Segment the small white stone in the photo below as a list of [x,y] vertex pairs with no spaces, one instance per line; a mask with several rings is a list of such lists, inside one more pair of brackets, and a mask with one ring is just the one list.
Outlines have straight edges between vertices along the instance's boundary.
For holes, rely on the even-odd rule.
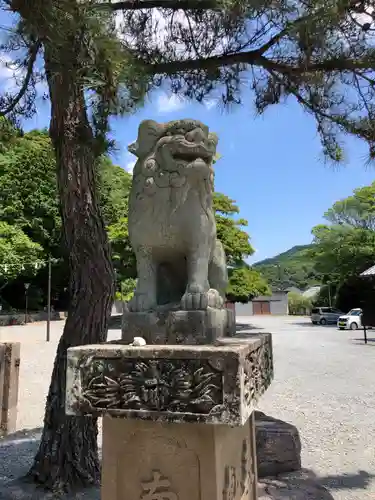
[[140,337],[134,337],[133,342],[129,345],[134,346],[142,346],[146,345],[146,342],[144,338]]

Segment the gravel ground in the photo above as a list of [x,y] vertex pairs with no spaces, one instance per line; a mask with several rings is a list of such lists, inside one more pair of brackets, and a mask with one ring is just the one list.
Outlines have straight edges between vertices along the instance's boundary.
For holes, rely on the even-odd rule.
[[239,320],[251,322],[273,333],[273,342],[275,369],[275,380],[260,402],[260,409],[276,417],[293,423],[300,431],[302,443],[302,464],[318,476],[321,484],[328,488],[335,500],[375,500],[375,389],[374,380],[375,338],[366,345],[362,342],[363,332],[339,331],[333,326],[314,326],[306,318],[248,317]]
[[[309,474],[318,477],[321,484],[327,487],[335,500],[375,500],[375,388],[372,380],[375,339],[366,346],[360,341],[362,333],[337,331],[334,327],[312,326],[308,319],[285,317],[238,317],[238,323],[273,333],[275,372],[274,382],[260,402],[260,409],[276,417],[291,422],[300,430],[303,447],[303,466],[310,470]],[[62,332],[63,322],[54,322],[51,327],[51,343],[45,343],[45,323],[0,328],[0,341],[21,341],[21,358],[18,427],[21,432],[12,439],[0,441],[0,500],[30,500],[46,498],[41,492],[35,493],[11,481],[27,471],[37,447],[39,435],[38,430],[42,424],[45,400],[58,339]],[[80,498],[99,499],[98,491],[93,491]],[[119,330],[110,330],[110,340],[119,337]]]

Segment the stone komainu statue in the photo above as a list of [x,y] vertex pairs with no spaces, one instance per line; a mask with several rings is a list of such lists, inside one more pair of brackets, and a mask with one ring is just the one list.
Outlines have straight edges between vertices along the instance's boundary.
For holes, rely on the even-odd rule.
[[129,310],[135,312],[154,310],[163,305],[174,304],[185,310],[203,310],[209,307],[222,309],[228,279],[224,249],[216,236],[216,225],[213,207],[214,173],[212,166],[218,140],[216,135],[209,132],[208,127],[196,120],[184,119],[161,124],[151,120],[143,121],[139,127],[137,141],[129,146],[129,150],[137,157],[129,203],[129,234],[131,243],[136,256],[138,281],[134,296],[129,305]]

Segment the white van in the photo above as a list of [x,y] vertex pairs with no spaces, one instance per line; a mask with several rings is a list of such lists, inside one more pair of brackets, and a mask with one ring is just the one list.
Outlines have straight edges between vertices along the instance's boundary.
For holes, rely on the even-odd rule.
[[362,315],[362,309],[356,308],[351,310],[345,315],[343,315],[338,318],[337,325],[338,329],[343,330],[347,329],[354,330],[358,329],[363,327],[361,319]]

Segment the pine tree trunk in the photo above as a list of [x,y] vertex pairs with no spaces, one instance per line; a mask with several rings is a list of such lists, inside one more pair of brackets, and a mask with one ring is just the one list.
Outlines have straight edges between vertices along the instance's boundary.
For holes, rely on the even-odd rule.
[[68,51],[66,46],[58,53],[48,46],[48,40],[44,44],[45,66],[51,101],[51,115],[50,134],[56,154],[58,183],[64,232],[70,267],[70,305],[64,331],[58,346],[46,407],[43,433],[39,449],[28,475],[36,482],[54,491],[65,491],[98,483],[100,476],[97,443],[97,422],[93,419],[82,417],[69,417],[65,415],[66,361],[67,349],[72,346],[101,342],[105,341],[114,290],[114,278],[106,232],[97,202],[95,181],[96,159],[93,151],[94,137],[87,115],[83,90],[77,77],[79,46],[72,41]]

